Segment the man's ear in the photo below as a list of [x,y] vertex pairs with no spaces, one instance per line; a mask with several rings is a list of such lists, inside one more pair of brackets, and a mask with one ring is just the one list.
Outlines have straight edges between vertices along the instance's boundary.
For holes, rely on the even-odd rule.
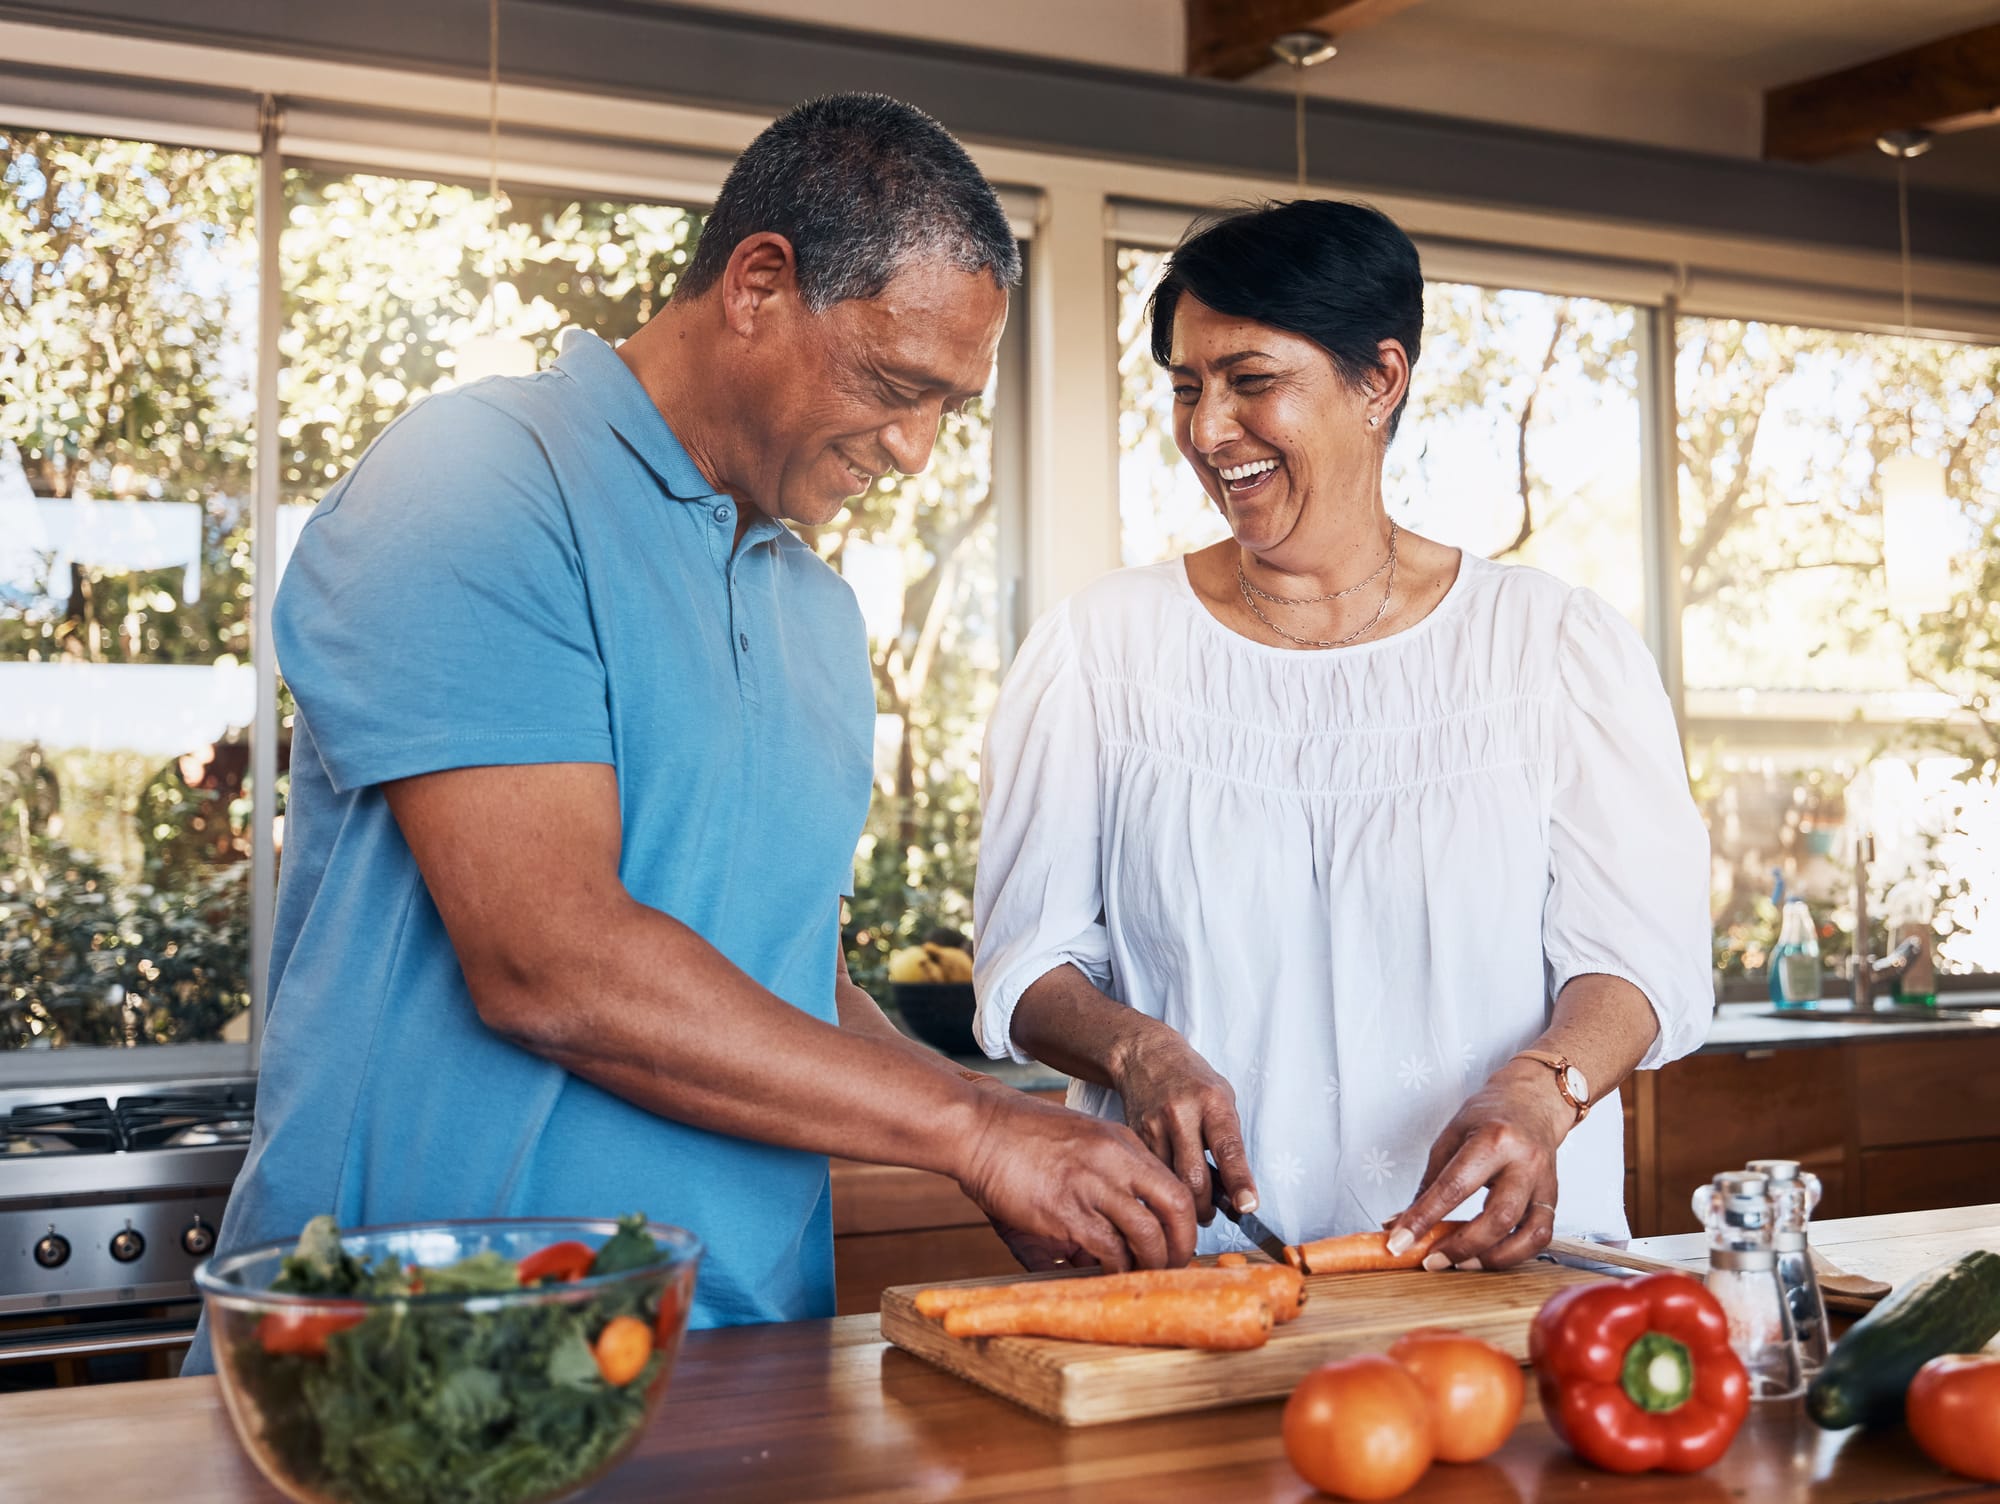
[[731,331],[746,338],[754,332],[759,319],[768,316],[774,305],[798,299],[795,251],[787,238],[773,232],[759,232],[744,239],[732,251],[720,282],[724,315]]

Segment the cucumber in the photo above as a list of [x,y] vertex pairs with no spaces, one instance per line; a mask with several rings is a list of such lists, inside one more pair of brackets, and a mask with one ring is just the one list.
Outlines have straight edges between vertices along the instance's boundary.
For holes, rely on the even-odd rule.
[[2000,1254],[1977,1249],[1920,1274],[1894,1291],[1845,1333],[1808,1389],[1806,1407],[1813,1420],[1824,1429],[1841,1430],[1858,1424],[1883,1425],[1903,1420],[1905,1393],[1921,1365],[1942,1354],[1977,1352],[2000,1331]]

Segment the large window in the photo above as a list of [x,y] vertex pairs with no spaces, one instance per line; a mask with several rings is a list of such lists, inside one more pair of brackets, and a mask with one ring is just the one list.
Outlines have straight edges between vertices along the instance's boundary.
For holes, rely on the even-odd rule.
[[[1536,565],[1597,589],[1636,622],[1644,604],[1640,498],[1640,437],[1633,307],[1587,299],[1434,282],[1428,286],[1422,346],[1399,438],[1389,448],[1384,483],[1393,516],[1413,529],[1488,557]],[[1165,258],[1162,252],[1125,246],[1119,250],[1120,502],[1125,563],[1137,564],[1180,554],[1221,538],[1227,529],[1174,448],[1171,387],[1149,354],[1145,305]]]
[[[2000,728],[1991,703],[2000,656],[1991,600],[2000,574],[1994,507],[2000,492],[1999,353],[1990,348],[1743,321],[1682,319],[1678,373],[1682,636],[1690,773],[1709,824],[1716,865],[1717,963],[1728,975],[1758,975],[1777,932],[1776,893],[1806,897],[1820,923],[1823,948],[1845,949],[1852,931],[1853,839],[1865,831],[1877,839],[1873,912],[1881,917],[1888,887],[1915,879],[1939,906],[1939,961],[1951,970],[2000,971]],[[1943,610],[1918,615],[1891,608],[1883,572],[1882,462],[1911,451],[1946,463],[1950,495],[1967,502],[1955,601]]]
[[253,715],[249,600],[256,287],[255,160],[240,155],[0,127],[0,1049],[177,1043],[248,1037],[251,798],[247,731]]
[[849,967],[857,983],[886,999],[888,955],[941,929],[969,934],[979,826],[979,745],[1002,669],[1002,585],[993,455],[994,389],[982,397],[945,421],[929,469],[917,477],[887,477],[816,534],[815,545],[856,590],[868,628],[876,691],[875,797],[856,861],[856,887],[846,926]]
[[[1676,383],[1680,617],[1665,629],[1678,634],[1690,779],[1712,837],[1716,968],[1726,978],[1761,982],[1784,894],[1809,900],[1829,954],[1850,943],[1855,836],[1875,837],[1873,946],[1882,953],[1887,890],[1913,880],[1937,907],[1940,966],[1949,971],[2000,972],[2000,607],[2000,351],[1987,347],[1742,321],[1685,318],[1678,321]],[[1399,521],[1484,555],[1535,564],[1602,593],[1638,623],[1651,592],[1643,551],[1637,308],[1596,300],[1432,282],[1405,428],[1389,451],[1384,484]],[[1171,392],[1149,356],[1143,309],[1165,255],[1127,246],[1117,256],[1123,546],[1127,564],[1173,556],[1223,536],[1223,525],[1173,448]],[[1880,464],[1908,451],[1944,462],[1963,517],[1954,602],[1921,615],[1890,608],[1884,580]]]
[[[252,578],[253,424],[258,386],[256,157],[0,127],[0,884],[0,1048],[240,1041],[249,1037],[252,820],[269,819],[281,855],[292,705],[279,681],[277,783],[259,809],[251,785],[253,591],[275,589],[310,510],[390,420],[454,379],[455,352],[490,325],[530,341],[546,364],[566,327],[623,339],[666,302],[702,228],[700,213],[672,205],[516,188],[494,209],[479,186],[298,163],[282,173],[276,499],[272,580]],[[927,473],[885,481],[808,539],[857,589],[868,625],[877,701],[876,796],[858,858],[847,932],[856,979],[882,983],[889,951],[940,928],[967,930],[977,841],[977,748],[1005,651],[999,500],[992,483],[996,389],[947,421]]]

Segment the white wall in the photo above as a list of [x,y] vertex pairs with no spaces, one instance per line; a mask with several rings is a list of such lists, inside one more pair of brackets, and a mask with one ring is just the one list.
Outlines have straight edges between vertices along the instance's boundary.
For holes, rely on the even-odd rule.
[[704,8],[875,32],[923,40],[1170,73],[1182,72],[1184,52],[1183,0],[702,0]]

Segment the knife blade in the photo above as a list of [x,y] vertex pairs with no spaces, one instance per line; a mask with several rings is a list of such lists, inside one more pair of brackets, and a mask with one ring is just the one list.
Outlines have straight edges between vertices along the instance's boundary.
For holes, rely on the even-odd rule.
[[1257,1247],[1280,1264],[1287,1263],[1286,1250],[1288,1245],[1256,1217],[1254,1213],[1237,1211],[1220,1189],[1220,1175],[1211,1159],[1209,1168],[1216,1191],[1214,1202],[1217,1209],[1234,1224]]

